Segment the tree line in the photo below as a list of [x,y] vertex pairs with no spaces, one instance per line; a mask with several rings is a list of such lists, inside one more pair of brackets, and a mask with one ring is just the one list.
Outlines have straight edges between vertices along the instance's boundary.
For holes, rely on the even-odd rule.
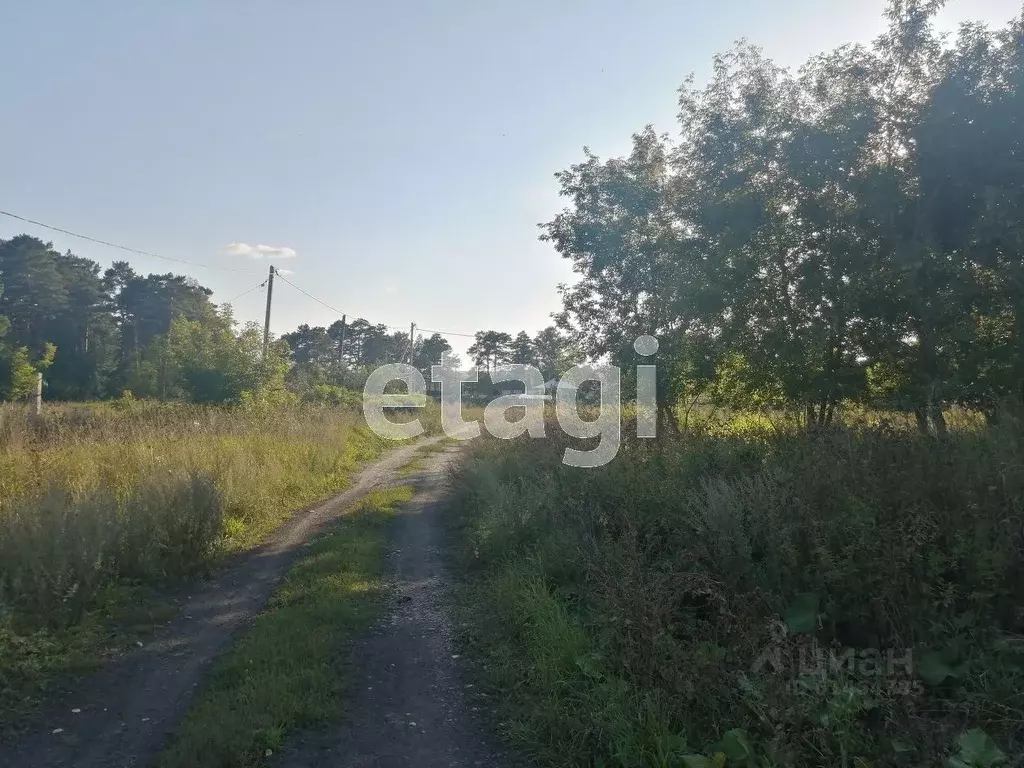
[[[129,391],[134,397],[188,400],[198,402],[239,402],[248,397],[286,396],[299,390],[310,365],[323,363],[327,358],[353,366],[399,359],[399,349],[406,349],[408,334],[389,334],[361,319],[349,325],[349,343],[340,361],[332,337],[338,325],[313,330],[307,325],[272,342],[264,355],[262,330],[256,323],[236,324],[229,304],[216,305],[211,299],[212,291],[188,276],[170,274],[138,274],[127,262],[118,261],[106,270],[92,260],[54,250],[52,245],[27,234],[0,241],[0,400],[18,400],[32,393],[38,371],[44,374],[47,400],[78,401],[119,397]],[[425,353],[432,353],[430,342],[420,345]]]
[[302,323],[296,330],[281,337],[290,350],[293,364],[289,374],[289,380],[293,389],[303,391],[315,391],[327,388],[361,389],[372,369],[380,365],[410,361],[430,380],[431,366],[440,363],[444,355],[449,355],[450,364],[457,366],[459,362],[456,356],[451,355],[451,345],[438,333],[425,338],[422,334],[413,337],[411,351],[409,332],[393,331],[383,324],[373,324],[361,317],[351,321],[339,320],[328,326],[311,326]]
[[138,274],[127,262],[118,261],[104,271],[99,264],[69,252],[59,253],[48,243],[25,234],[0,243],[0,400],[17,400],[33,388],[37,372],[44,372],[48,400],[85,400],[118,396],[127,391],[146,397],[185,398],[208,403],[237,398],[245,391],[255,391],[283,378],[282,349],[278,348],[263,361],[261,332],[251,325],[237,331],[229,309],[210,302],[211,291],[191,278],[172,274]]
[[571,340],[554,326],[549,326],[532,337],[525,331],[521,331],[516,335],[492,330],[476,332],[473,345],[467,349],[477,367],[483,369],[488,376],[493,370],[506,365],[530,365],[539,368],[546,382],[557,377],[581,360],[579,352]]
[[840,403],[851,401],[913,411],[922,429],[944,430],[942,407],[955,402],[982,409],[994,417],[1001,402],[1024,399],[1024,16],[994,30],[977,23],[964,24],[952,41],[941,38],[932,25],[942,0],[892,0],[887,8],[888,30],[870,45],[847,45],[809,59],[796,74],[779,66],[746,42],[715,58],[711,80],[700,89],[689,79],[679,90],[678,135],[660,135],[650,126],[633,136],[629,156],[602,160],[587,150],[583,161],[556,175],[569,206],[542,228],[542,237],[573,263],[579,282],[561,287],[564,309],[559,319],[591,357],[608,356],[625,369],[637,360],[630,344],[640,332],[653,334],[661,341],[659,393],[663,403],[698,394],[731,404],[801,407],[810,423],[829,423]]
[[[421,372],[426,382],[431,382],[432,366],[441,364],[454,369],[460,368],[463,362],[442,334],[434,332],[429,336],[415,335],[410,352],[409,334],[403,331],[390,331],[386,325],[374,325],[361,318],[349,322],[339,320],[327,327],[302,325],[295,331],[281,336],[290,349],[294,364],[289,373],[289,380],[295,388],[304,391],[322,391],[331,387],[360,390],[373,367],[389,363],[409,362]],[[464,384],[466,396],[485,398],[494,394],[495,389],[490,382],[491,371],[511,364],[534,365],[541,371],[546,381],[562,373],[580,360],[575,347],[564,333],[551,325],[532,337],[524,330],[515,335],[493,330],[477,332],[468,351],[472,361],[479,369],[478,382]]]
[[[248,397],[289,397],[345,399],[342,389],[360,390],[373,367],[388,363],[411,361],[430,380],[432,364],[462,365],[442,334],[416,335],[410,344],[410,334],[359,318],[321,326],[302,325],[271,343],[264,357],[262,329],[254,323],[237,326],[229,304],[217,305],[211,299],[212,292],[190,277],[172,274],[138,274],[127,262],[117,261],[109,269],[26,234],[0,241],[0,401],[20,400],[33,393],[38,372],[44,373],[47,400],[76,401],[121,397],[126,391],[139,398],[180,399],[206,403],[239,402]],[[536,364],[549,378],[569,366],[571,344],[552,326],[531,337],[523,331],[516,336],[494,331],[479,332],[469,353],[486,372],[478,390],[486,390],[487,373],[494,367],[510,363]]]

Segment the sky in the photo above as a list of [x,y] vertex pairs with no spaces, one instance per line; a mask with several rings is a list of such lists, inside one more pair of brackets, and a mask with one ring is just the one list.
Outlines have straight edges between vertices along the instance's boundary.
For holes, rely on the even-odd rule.
[[[846,42],[871,40],[882,31],[884,0],[661,0],[433,0],[298,0],[56,1],[0,2],[0,210],[145,251],[208,266],[188,266],[121,252],[0,216],[0,239],[26,232],[104,264],[126,257],[139,272],[185,272],[213,290],[215,302],[227,301],[264,281],[270,263],[328,308],[279,280],[273,293],[273,332],[339,320],[339,311],[389,325],[469,333],[484,329],[536,332],[560,309],[556,284],[573,279],[569,264],[538,238],[538,223],[551,220],[563,206],[553,174],[582,159],[585,145],[603,157],[627,152],[631,134],[650,122],[660,131],[675,132],[676,90],[688,74],[706,81],[712,57],[745,37],[781,64],[797,68],[807,57]],[[948,30],[969,18],[1001,25],[1021,10],[1021,0],[951,0],[939,21]],[[262,321],[266,294],[256,289],[235,302],[236,319]],[[450,341],[461,354],[471,340],[451,335]]]

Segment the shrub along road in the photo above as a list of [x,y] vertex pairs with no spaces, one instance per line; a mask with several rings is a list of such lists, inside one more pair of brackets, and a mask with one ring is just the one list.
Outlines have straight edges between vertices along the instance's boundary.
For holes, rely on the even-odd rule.
[[[187,712],[210,661],[228,647],[234,635],[260,611],[311,536],[373,490],[396,480],[398,470],[410,462],[417,450],[439,442],[443,438],[432,438],[397,449],[359,473],[351,488],[320,507],[292,518],[260,547],[238,558],[184,600],[180,614],[138,651],[127,654],[59,696],[59,700],[19,739],[0,746],[0,764],[23,766],[144,766],[153,762],[171,732]],[[433,471],[439,476],[440,464]]]

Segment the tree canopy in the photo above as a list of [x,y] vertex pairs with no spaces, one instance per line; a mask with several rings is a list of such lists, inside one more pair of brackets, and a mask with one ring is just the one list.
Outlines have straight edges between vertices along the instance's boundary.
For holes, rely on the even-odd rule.
[[37,373],[45,371],[47,399],[78,400],[119,396],[127,390],[140,397],[184,398],[202,402],[240,401],[244,394],[282,388],[288,353],[287,346],[273,345],[265,361],[262,354],[262,333],[250,326],[237,331],[229,308],[219,308],[210,301],[211,291],[189,277],[171,274],[138,275],[127,262],[116,262],[104,272],[99,264],[68,252],[61,255],[49,244],[24,234],[0,243],[0,371],[0,401],[26,398],[34,389]]
[[572,265],[580,280],[561,289],[564,307],[560,320],[591,356],[633,361],[632,341],[643,332],[659,338],[660,397],[670,401],[686,390],[752,403],[801,406],[811,422],[828,423],[838,402],[854,400],[913,410],[941,430],[941,405],[957,401],[991,410],[1003,399],[1024,397],[1024,22],[1019,17],[998,31],[967,23],[948,44],[932,28],[939,1],[893,0],[887,9],[888,30],[871,45],[848,45],[812,58],[796,74],[780,67],[746,42],[715,58],[712,77],[702,88],[688,81],[680,88],[678,133],[675,139],[647,127],[635,135],[629,156],[604,160],[587,151],[583,161],[556,175],[568,204],[541,232]]

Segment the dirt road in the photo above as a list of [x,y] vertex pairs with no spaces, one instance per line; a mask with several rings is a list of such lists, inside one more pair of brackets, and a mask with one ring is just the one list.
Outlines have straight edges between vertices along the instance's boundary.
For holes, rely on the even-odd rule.
[[[227,647],[236,631],[264,606],[279,579],[285,574],[306,541],[324,525],[374,488],[395,481],[397,470],[411,461],[417,449],[441,440],[432,437],[413,446],[400,447],[358,474],[351,488],[320,507],[291,519],[259,548],[239,558],[185,598],[181,614],[141,648],[120,658],[65,693],[19,740],[0,745],[0,764],[27,768],[61,766],[81,768],[139,767],[151,764],[170,732],[187,710],[197,686],[212,659]],[[421,606],[434,587],[429,586],[433,559],[429,556],[416,580],[423,585],[423,593],[413,589]],[[405,546],[416,548],[422,533],[415,533]],[[424,650],[418,657],[427,663]]]
[[387,568],[393,583],[393,596],[380,622],[354,652],[354,668],[363,671],[352,699],[346,705],[345,723],[338,733],[300,736],[274,760],[275,768],[457,768],[476,766],[496,768],[511,764],[509,758],[497,749],[479,710],[467,697],[468,686],[460,679],[458,650],[454,645],[449,587],[441,560],[442,532],[437,519],[446,462],[452,459],[451,451],[431,456],[422,471],[412,478],[418,494],[402,511],[393,528]]

